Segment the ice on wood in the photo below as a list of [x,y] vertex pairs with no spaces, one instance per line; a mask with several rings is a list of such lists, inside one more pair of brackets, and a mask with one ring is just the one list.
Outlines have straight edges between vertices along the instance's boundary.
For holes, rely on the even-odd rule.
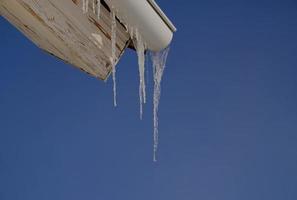
[[97,0],[97,18],[100,19],[101,7],[101,0]]
[[[91,4],[92,8],[93,14],[97,14],[97,18],[99,19],[100,17],[101,5],[101,1],[99,0],[92,0],[92,6]],[[90,5],[89,0],[83,0],[82,5],[83,13],[85,14],[89,12],[89,7]]]

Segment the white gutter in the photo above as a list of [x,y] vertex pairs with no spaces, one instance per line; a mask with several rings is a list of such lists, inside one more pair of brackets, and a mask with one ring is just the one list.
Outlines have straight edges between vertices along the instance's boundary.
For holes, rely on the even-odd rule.
[[162,19],[169,27],[172,31],[172,32],[176,32],[177,30],[173,23],[170,20],[166,15],[161,9],[155,1],[156,0],[147,0],[159,15]]
[[148,49],[154,51],[159,51],[167,47],[170,43],[173,37],[173,33],[177,30],[174,26],[162,11],[158,5],[152,0],[105,0],[109,7],[115,10],[119,19],[123,21],[127,25],[137,29],[146,44]]

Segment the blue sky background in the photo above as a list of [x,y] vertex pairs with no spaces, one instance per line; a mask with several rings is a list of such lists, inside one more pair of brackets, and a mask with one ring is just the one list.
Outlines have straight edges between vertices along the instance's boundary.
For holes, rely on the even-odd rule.
[[[112,80],[105,83],[95,79],[48,55],[36,47],[2,18],[0,18],[0,192],[0,200],[83,200],[115,200],[119,199],[136,200],[182,200],[252,200],[297,200],[297,12],[297,2],[292,0],[207,0],[171,1],[159,0],[159,4],[179,29],[172,44],[163,82],[163,91],[160,106],[160,140],[159,163],[152,163],[152,100],[147,103],[143,122],[139,120],[138,85],[138,67],[135,53],[128,49],[118,66],[118,108],[113,108],[112,95]],[[150,66],[147,74],[150,95],[152,92],[152,70]]]

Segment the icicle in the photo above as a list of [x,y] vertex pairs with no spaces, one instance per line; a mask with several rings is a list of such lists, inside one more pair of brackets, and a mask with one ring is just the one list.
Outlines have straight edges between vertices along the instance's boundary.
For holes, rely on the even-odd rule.
[[117,93],[116,88],[116,66],[115,68],[116,62],[116,18],[114,9],[112,9],[111,12],[112,21],[111,34],[112,52],[111,61],[112,65],[113,83],[114,102],[114,104],[115,108],[117,106],[117,102],[116,93]]
[[97,0],[97,18],[100,19],[101,7],[101,0]]
[[96,1],[98,0],[93,0],[92,4],[92,8],[94,15],[96,12],[96,8],[95,10]]
[[139,86],[139,91],[140,109],[140,119],[142,119],[143,111],[143,104],[146,103],[146,94],[145,75],[145,44],[138,30],[139,29],[135,29],[135,33],[133,32],[133,28],[131,28],[131,33],[130,33],[133,40],[134,45],[137,52],[139,69],[139,75],[140,79]]
[[161,83],[162,77],[166,63],[167,55],[168,57],[169,48],[168,48],[156,53],[152,52],[153,71],[154,77],[154,93],[153,102],[154,106],[153,110],[154,120],[154,133],[153,138],[154,142],[153,151],[153,159],[155,163],[157,160],[157,153],[159,140],[158,125],[158,108],[160,99],[161,91]]
[[85,15],[88,11],[89,4],[89,0],[83,0],[82,5],[83,9],[82,7],[83,11],[83,12]]
[[82,8],[84,14],[85,12],[85,6],[86,0],[83,0],[82,3]]
[[86,0],[86,4],[85,13],[88,13],[89,4],[89,0]]

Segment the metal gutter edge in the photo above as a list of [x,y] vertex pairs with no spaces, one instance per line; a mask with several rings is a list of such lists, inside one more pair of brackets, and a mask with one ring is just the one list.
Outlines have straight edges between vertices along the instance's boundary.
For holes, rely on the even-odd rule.
[[175,26],[173,24],[165,14],[154,0],[147,0],[147,1],[153,8],[158,14],[166,24],[171,30],[172,32],[176,32],[177,30]]

